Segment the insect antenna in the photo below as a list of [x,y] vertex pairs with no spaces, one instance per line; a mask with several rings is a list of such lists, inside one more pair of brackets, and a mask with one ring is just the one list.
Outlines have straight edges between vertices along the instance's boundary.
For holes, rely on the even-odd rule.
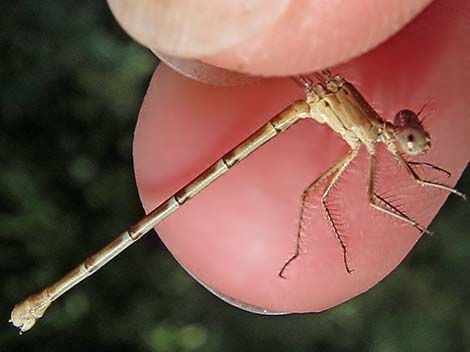
[[422,107],[417,113],[416,115],[418,118],[418,122],[420,126],[423,126],[424,121],[431,115],[427,114],[429,115],[426,115],[420,119],[419,118],[419,117],[424,110],[428,105],[428,103],[425,103]]

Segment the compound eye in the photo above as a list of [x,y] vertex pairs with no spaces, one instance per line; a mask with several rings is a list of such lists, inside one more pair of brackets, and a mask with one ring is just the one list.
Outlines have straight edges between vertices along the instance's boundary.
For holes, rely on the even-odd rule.
[[430,141],[429,136],[422,128],[410,127],[406,127],[399,130],[396,135],[397,139],[402,151],[410,155],[417,155],[422,154],[427,152],[430,147]]
[[402,127],[414,125],[416,126],[419,125],[419,119],[415,112],[414,112],[410,110],[406,109],[398,112],[395,117],[394,121],[394,125],[397,127]]

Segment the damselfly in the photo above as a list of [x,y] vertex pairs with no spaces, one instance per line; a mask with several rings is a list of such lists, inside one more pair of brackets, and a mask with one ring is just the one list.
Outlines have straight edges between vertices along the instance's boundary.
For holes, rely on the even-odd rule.
[[300,196],[296,242],[293,253],[278,269],[279,280],[286,279],[286,271],[299,255],[306,198],[320,186],[324,185],[320,198],[325,217],[342,251],[342,260],[346,271],[351,274],[353,270],[348,260],[348,253],[341,230],[337,227],[337,220],[328,205],[327,201],[331,191],[342,175],[357,155],[362,145],[367,150],[369,157],[367,192],[369,205],[373,208],[412,226],[421,232],[430,233],[427,229],[376,191],[375,179],[376,167],[376,143],[383,143],[396,162],[402,166],[413,180],[422,186],[441,189],[465,198],[464,194],[442,183],[424,180],[414,171],[415,166],[427,167],[445,173],[449,172],[430,163],[408,161],[404,155],[414,156],[426,153],[431,146],[431,137],[425,130],[419,117],[420,113],[405,109],[398,112],[393,123],[382,119],[353,85],[338,75],[334,75],[326,69],[314,75],[319,83],[314,83],[309,76],[298,76],[293,78],[296,83],[305,90],[305,99],[297,101],[275,116],[246,139],[224,155],[205,170],[198,176],[106,246],[63,277],[58,281],[40,292],[29,297],[15,306],[11,314],[11,322],[23,332],[32,328],[52,302],[84,279],[91,275],[161,222],[234,166],[267,142],[302,120],[310,119],[328,126],[349,145],[350,151],[337,161],[308,186]]

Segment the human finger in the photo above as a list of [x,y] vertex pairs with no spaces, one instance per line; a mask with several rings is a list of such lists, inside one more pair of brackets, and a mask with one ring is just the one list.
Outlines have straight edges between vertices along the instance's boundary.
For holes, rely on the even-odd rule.
[[[304,312],[326,309],[367,290],[396,267],[421,236],[414,228],[377,212],[368,206],[365,181],[367,177],[367,153],[362,152],[338,185],[335,201],[347,243],[353,274],[345,271],[340,247],[331,232],[321,206],[310,208],[304,231],[302,255],[289,266],[285,281],[276,275],[294,249],[299,199],[304,188],[336,160],[347,152],[348,147],[326,127],[305,121],[269,143],[201,193],[158,227],[160,235],[175,257],[196,277],[214,289],[238,300],[275,311]],[[147,211],[158,204],[274,115],[303,94],[290,80],[268,80],[248,87],[215,88],[186,79],[161,66],[152,80],[137,126],[134,152],[136,175],[143,204]],[[458,1],[438,1],[402,32],[376,50],[336,70],[357,85],[363,94],[386,119],[391,119],[396,111],[403,108],[419,110],[426,102],[429,116],[425,121],[434,145],[425,160],[451,171],[452,177],[443,181],[454,184],[468,162],[470,151],[466,141],[470,128],[466,122],[468,90],[464,87],[470,76],[466,69],[466,52],[470,46],[465,24],[465,10]],[[387,155],[385,149],[379,149],[378,189],[398,199],[412,217],[427,227],[446,197],[446,193],[417,186]]]
[[304,0],[296,1],[250,1],[234,2],[226,1],[214,3],[209,2],[176,1],[170,2],[153,0],[123,1],[110,0],[109,4],[117,20],[135,39],[151,49],[163,54],[183,58],[199,59],[216,66],[256,75],[279,76],[310,72],[344,62],[369,50],[393,35],[428,5],[431,0],[420,0],[412,1],[362,0],[331,2]]

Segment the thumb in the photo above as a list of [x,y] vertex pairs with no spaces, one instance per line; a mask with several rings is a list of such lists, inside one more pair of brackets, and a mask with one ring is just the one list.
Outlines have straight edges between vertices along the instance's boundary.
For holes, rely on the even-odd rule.
[[398,0],[394,1],[382,0],[315,1],[307,0],[294,0],[220,1],[216,2],[210,1],[108,0],[111,9],[118,21],[132,37],[147,47],[160,53],[183,58],[196,58],[216,66],[252,74],[275,76],[310,72],[344,62],[373,48],[390,37],[404,26],[432,1],[428,0]]

